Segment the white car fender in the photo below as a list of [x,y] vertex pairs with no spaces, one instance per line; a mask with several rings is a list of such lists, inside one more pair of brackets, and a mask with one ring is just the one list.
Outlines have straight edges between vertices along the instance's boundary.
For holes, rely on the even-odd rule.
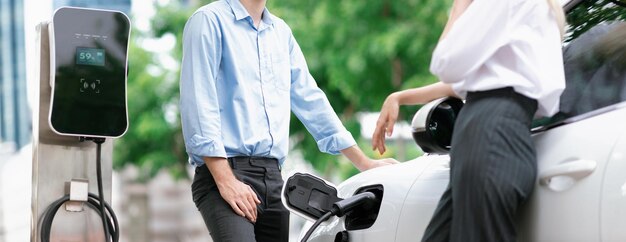
[[[600,225],[601,231],[601,241],[626,241],[626,230],[623,229],[626,227],[626,130],[621,132],[620,137],[613,148],[604,172],[604,181],[602,189],[601,208],[600,207],[601,215]],[[626,119],[626,102],[624,107],[619,111],[623,113],[622,123]],[[624,125],[619,123],[615,125]]]
[[[400,164],[381,167],[363,172],[352,177],[342,183],[338,187],[338,196],[344,198],[351,197],[359,188],[374,185],[382,185],[384,190],[380,210],[374,224],[366,229],[348,231],[350,237],[350,241],[367,242],[394,241],[413,241],[422,234],[435,208],[440,196],[448,183],[448,168],[449,157],[445,155],[427,155]],[[320,225],[311,236],[308,241],[315,242],[321,242],[334,241],[336,234],[345,230],[344,218],[333,217],[326,222]],[[312,223],[308,222],[301,233],[300,239]],[[419,194],[419,200],[412,197]]]

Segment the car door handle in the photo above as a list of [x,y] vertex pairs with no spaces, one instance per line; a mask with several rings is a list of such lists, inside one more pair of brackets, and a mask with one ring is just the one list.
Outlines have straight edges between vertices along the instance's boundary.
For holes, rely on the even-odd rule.
[[579,160],[568,161],[547,169],[541,172],[540,171],[539,180],[540,184],[543,185],[549,186],[552,180],[557,177],[567,177],[576,181],[588,176],[593,173],[597,166],[597,162],[592,160],[577,159]]

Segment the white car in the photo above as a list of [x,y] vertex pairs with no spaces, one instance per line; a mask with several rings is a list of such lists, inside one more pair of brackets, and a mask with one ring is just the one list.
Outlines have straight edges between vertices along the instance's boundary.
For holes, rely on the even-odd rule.
[[[538,177],[533,194],[521,209],[517,224],[520,241],[626,241],[626,23],[626,1],[601,0],[579,1],[573,0],[563,6],[567,12],[570,31],[563,46],[567,86],[561,98],[560,112],[555,117],[534,120],[533,136],[538,158]],[[446,98],[435,101],[423,107],[413,119],[414,137],[423,150],[430,153],[416,159],[396,165],[378,168],[355,175],[336,187],[320,179],[307,174],[296,174],[286,181],[282,202],[293,212],[314,221],[330,210],[335,202],[369,191],[377,198],[366,206],[359,205],[341,217],[332,216],[314,229],[308,241],[320,242],[339,241],[366,242],[419,241],[449,180],[449,157],[444,153],[448,149],[454,116],[463,104],[458,100]],[[308,223],[303,229],[300,239],[312,224]]]

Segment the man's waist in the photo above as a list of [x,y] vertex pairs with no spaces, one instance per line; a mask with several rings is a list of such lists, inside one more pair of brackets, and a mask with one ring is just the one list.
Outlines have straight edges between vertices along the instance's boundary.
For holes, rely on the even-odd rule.
[[[259,167],[272,169],[276,169],[280,170],[280,163],[278,159],[269,157],[245,156],[237,156],[235,157],[231,157],[227,158],[229,166],[233,169],[242,169],[254,167]],[[201,164],[197,166],[196,165],[196,169],[206,169],[206,164]]]
[[230,166],[234,169],[250,167],[258,167],[271,168],[280,169],[279,159],[268,157],[246,156],[237,156],[235,157],[231,157],[227,158]]

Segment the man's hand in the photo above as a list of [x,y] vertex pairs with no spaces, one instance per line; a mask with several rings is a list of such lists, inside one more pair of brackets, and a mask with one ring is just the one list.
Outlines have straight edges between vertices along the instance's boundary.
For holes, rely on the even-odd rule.
[[369,158],[360,150],[358,146],[355,145],[345,149],[340,152],[349,159],[354,165],[358,170],[363,171],[377,167],[387,165],[400,163],[394,159],[390,158],[375,160]]
[[237,214],[246,218],[252,222],[256,222],[257,216],[257,205],[261,203],[256,194],[251,187],[245,184],[233,177],[233,178],[226,181],[216,182],[221,196],[233,209]]
[[257,216],[257,205],[261,203],[261,202],[251,187],[238,180],[234,175],[226,159],[219,157],[204,157],[205,163],[213,176],[221,196],[232,208],[237,214],[246,218],[253,223],[256,222]]
[[384,159],[375,160],[371,160],[369,169],[379,167],[389,165],[397,164],[401,163],[392,158],[382,158]]

